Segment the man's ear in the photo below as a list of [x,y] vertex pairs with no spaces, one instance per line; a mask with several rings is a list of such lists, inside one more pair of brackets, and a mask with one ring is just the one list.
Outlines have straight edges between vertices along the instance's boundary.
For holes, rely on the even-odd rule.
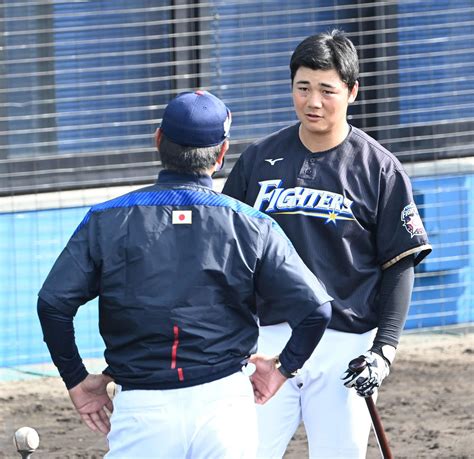
[[216,163],[220,165],[218,166],[222,166],[223,160],[225,155],[229,148],[229,142],[230,141],[226,140],[222,143],[221,148],[221,149],[217,158]]
[[358,93],[359,86],[359,82],[357,81],[356,81],[353,88],[352,89],[349,94],[349,98],[348,103],[350,104],[354,102],[356,100]]
[[161,128],[157,128],[157,129],[155,132],[155,145],[158,150],[159,150],[159,146],[161,142],[162,138],[162,133]]

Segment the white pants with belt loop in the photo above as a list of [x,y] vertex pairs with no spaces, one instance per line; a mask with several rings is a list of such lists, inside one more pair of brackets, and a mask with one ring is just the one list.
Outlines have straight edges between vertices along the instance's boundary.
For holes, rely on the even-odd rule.
[[[279,459],[283,457],[288,444],[299,425],[303,420],[307,436],[310,459],[361,459],[365,458],[371,421],[369,413],[364,399],[356,394],[356,390],[345,388],[340,378],[346,369],[349,361],[367,351],[371,347],[376,329],[363,334],[353,334],[327,329],[317,347],[297,376],[287,381],[273,398],[264,405],[257,407],[259,434],[259,445],[257,455],[258,459]],[[292,333],[288,324],[279,324],[260,328],[258,351],[270,355],[278,355]]]
[[191,459],[255,458],[257,446],[257,422],[252,388],[248,377],[238,372],[230,376],[208,383],[186,388],[163,390],[140,390],[120,391],[120,386],[114,399],[114,411],[111,418],[111,430],[108,436],[109,450],[105,457],[109,459],[136,459],[140,458]]

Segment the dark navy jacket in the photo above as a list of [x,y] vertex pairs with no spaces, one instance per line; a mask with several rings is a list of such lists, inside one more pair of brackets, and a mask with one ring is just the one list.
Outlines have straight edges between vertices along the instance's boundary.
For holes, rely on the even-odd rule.
[[160,389],[190,386],[218,379],[238,371],[242,362],[255,348],[258,335],[255,294],[262,296],[268,306],[258,314],[265,323],[287,322],[294,327],[319,306],[331,300],[319,282],[303,263],[289,241],[274,220],[249,206],[212,190],[210,176],[191,176],[162,171],[156,184],[92,207],[71,238],[56,262],[39,293],[39,297],[64,314],[73,317],[81,305],[98,296],[100,332],[106,344],[105,356],[108,366],[106,371],[117,383],[129,388]]

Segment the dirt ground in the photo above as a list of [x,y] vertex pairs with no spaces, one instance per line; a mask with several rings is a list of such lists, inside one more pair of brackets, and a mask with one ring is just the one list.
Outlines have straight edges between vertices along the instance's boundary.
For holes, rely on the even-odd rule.
[[[474,458],[474,333],[456,333],[404,334],[390,377],[384,382],[380,391],[378,407],[395,458]],[[12,436],[19,427],[28,426],[35,428],[40,436],[40,446],[31,458],[101,458],[107,450],[105,438],[88,430],[80,421],[70,402],[65,389],[59,378],[36,378],[11,382],[0,382],[0,458],[20,458],[13,445]],[[299,428],[288,448],[285,459],[301,459],[307,457],[304,427]],[[371,433],[367,458],[372,459],[380,457],[374,438]]]

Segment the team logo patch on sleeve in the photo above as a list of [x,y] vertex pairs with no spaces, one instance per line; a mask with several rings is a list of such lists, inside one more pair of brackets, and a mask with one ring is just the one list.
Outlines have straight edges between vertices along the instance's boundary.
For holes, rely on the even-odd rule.
[[190,210],[180,210],[182,211],[173,210],[172,213],[172,224],[192,224],[192,211]]
[[416,205],[412,202],[403,209],[401,213],[401,220],[403,225],[412,238],[416,235],[421,235],[425,234],[425,230],[421,219],[417,209]]

